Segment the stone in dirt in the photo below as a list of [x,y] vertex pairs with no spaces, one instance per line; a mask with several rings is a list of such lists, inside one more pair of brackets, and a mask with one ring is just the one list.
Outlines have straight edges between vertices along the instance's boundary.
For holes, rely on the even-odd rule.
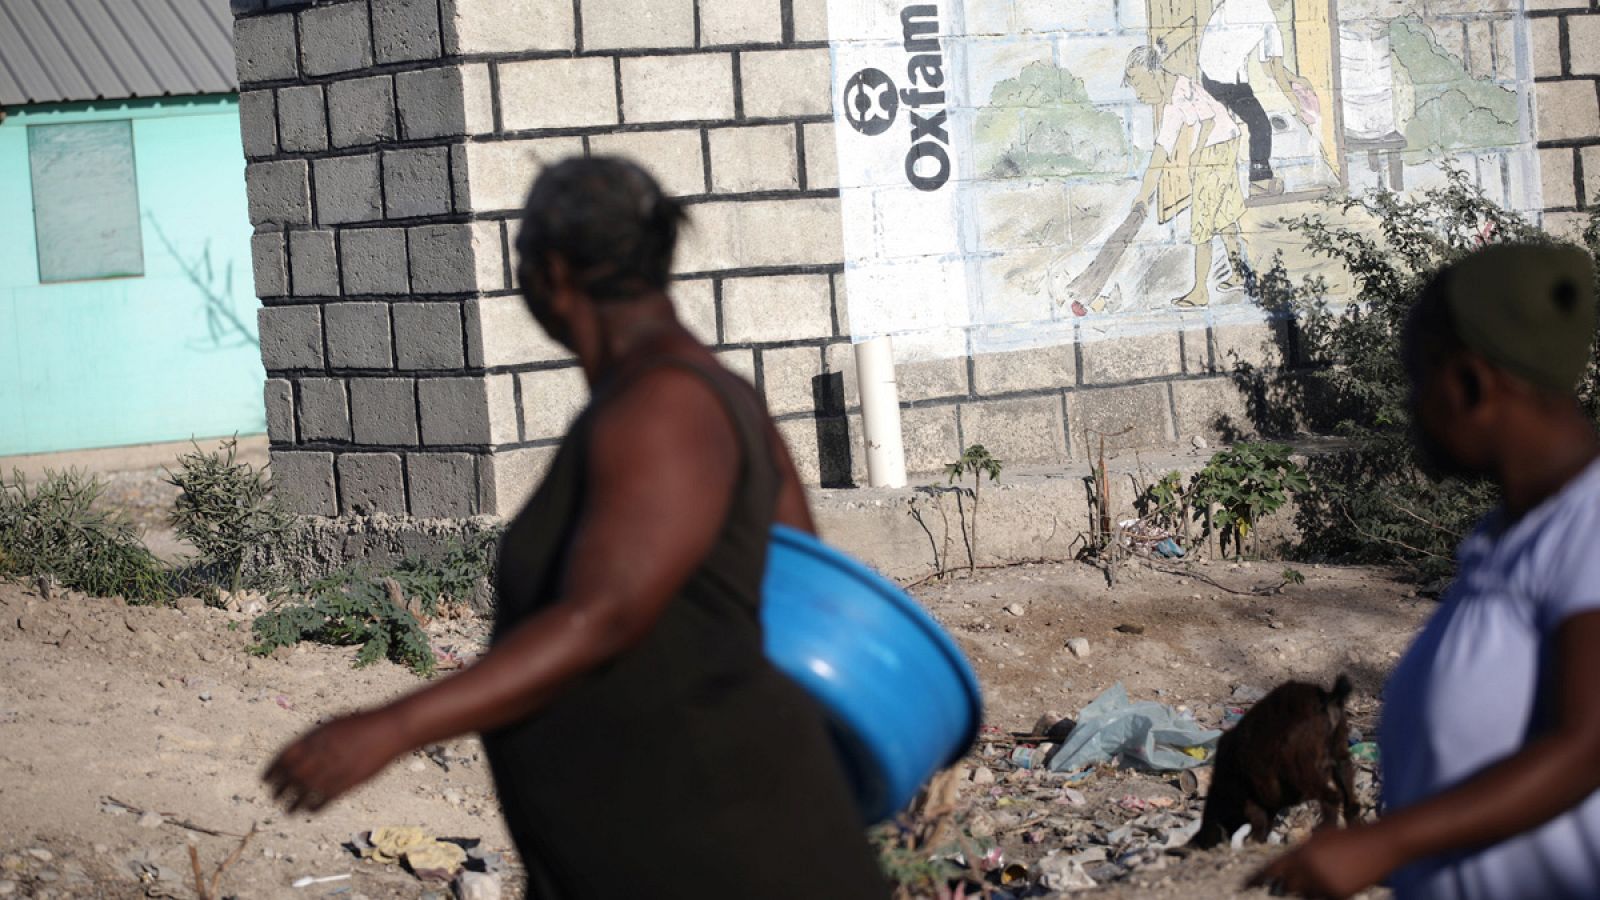
[[165,822],[164,817],[158,813],[153,811],[146,811],[141,815],[137,821],[137,826],[145,828],[158,828]]
[[42,862],[49,862],[53,860],[54,856],[49,850],[42,848],[32,848],[25,851],[26,854]]
[[465,871],[458,876],[452,886],[457,900],[499,900],[501,893],[500,877],[496,874]]
[[1089,641],[1084,638],[1075,638],[1067,641],[1066,646],[1073,656],[1079,658],[1085,658],[1090,655],[1091,649]]
[[1004,608],[1006,612],[1016,617],[1022,617],[1026,611],[1025,607],[1019,603],[1013,603],[1008,605]]
[[989,768],[984,766],[980,766],[973,771],[971,778],[972,783],[979,785],[991,785],[995,783],[996,779],[995,773]]
[[1134,624],[1122,624],[1115,627],[1115,631],[1125,634],[1134,635],[1141,635],[1145,633],[1145,626]]

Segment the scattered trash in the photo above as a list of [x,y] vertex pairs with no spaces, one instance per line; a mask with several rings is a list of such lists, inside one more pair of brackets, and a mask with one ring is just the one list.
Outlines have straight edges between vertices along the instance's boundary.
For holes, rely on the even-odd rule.
[[1242,849],[1245,840],[1250,834],[1252,830],[1252,826],[1248,823],[1239,827],[1232,835],[1230,839],[1230,845],[1232,849],[1237,850]]
[[1202,761],[1183,751],[1195,747],[1214,749],[1221,732],[1202,728],[1190,717],[1153,701],[1130,702],[1123,685],[1119,681],[1082,710],[1070,736],[1050,761],[1049,769],[1059,772],[1075,771],[1099,763],[1114,760],[1155,771],[1181,770],[1201,765]]
[[499,900],[501,893],[501,880],[498,874],[491,872],[481,872],[463,871],[451,885],[457,900]]
[[145,811],[138,819],[136,824],[142,828],[158,828],[165,823],[165,818],[158,813],[153,811]]
[[291,887],[296,888],[302,888],[315,885],[336,882],[350,879],[351,875],[347,873],[321,877],[305,876],[298,879],[291,883]]
[[994,784],[996,780],[995,773],[987,767],[979,766],[973,772],[971,778],[972,783],[979,785],[990,785]]
[[1186,551],[1173,539],[1167,538],[1156,545],[1154,549],[1155,554],[1160,557],[1170,559],[1180,559],[1186,557]]
[[1011,761],[1020,769],[1026,770],[1041,769],[1045,767],[1051,754],[1055,751],[1056,745],[1048,742],[1033,746],[1025,745],[1017,747],[1013,750],[1010,756]]
[[1356,761],[1373,764],[1378,764],[1380,760],[1380,748],[1375,742],[1359,742],[1350,747],[1351,758]]
[[1082,864],[1060,851],[1053,851],[1036,864],[1035,869],[1038,874],[1039,885],[1047,890],[1069,892],[1092,889],[1098,884],[1085,870]]
[[352,843],[361,857],[384,863],[403,862],[420,880],[449,882],[463,869],[468,859],[468,852],[459,841],[435,838],[419,826],[385,826],[357,836]]
[[286,696],[282,695],[277,695],[274,699],[276,704],[281,708],[285,710],[293,711],[295,707],[294,703]]
[[1091,651],[1091,647],[1088,640],[1080,637],[1071,639],[1066,642],[1066,647],[1073,656],[1079,658],[1085,658],[1089,656]]

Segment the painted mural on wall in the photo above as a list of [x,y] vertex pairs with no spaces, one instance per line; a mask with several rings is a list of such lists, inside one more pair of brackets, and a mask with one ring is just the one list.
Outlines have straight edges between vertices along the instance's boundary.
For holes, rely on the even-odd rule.
[[1259,318],[1234,260],[1265,267],[1280,253],[1294,273],[1337,275],[1301,247],[1282,221],[1320,209],[1326,197],[1376,189],[1411,190],[1437,183],[1448,164],[1461,168],[1494,199],[1523,210],[1539,207],[1529,101],[1531,73],[1524,23],[1510,4],[1409,0],[951,0],[942,3],[830,0],[834,43],[837,128],[845,225],[850,326],[857,338],[889,332],[908,358],[977,353],[1088,339],[1117,331],[1175,327],[1181,322]]

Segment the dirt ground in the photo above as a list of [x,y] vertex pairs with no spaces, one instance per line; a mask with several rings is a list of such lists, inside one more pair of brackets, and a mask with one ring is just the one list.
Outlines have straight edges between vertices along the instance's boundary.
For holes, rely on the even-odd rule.
[[[355,833],[383,825],[422,824],[435,835],[479,839],[484,849],[506,853],[505,897],[520,896],[513,854],[492,796],[480,745],[471,738],[410,756],[321,817],[287,816],[274,809],[257,779],[264,763],[279,745],[330,714],[386,700],[419,684],[406,670],[387,663],[355,671],[353,649],[306,646],[265,658],[249,655],[249,615],[190,604],[181,609],[136,608],[64,592],[46,600],[31,585],[0,585],[0,896],[77,897],[194,896],[188,848],[193,843],[207,872],[223,861],[254,823],[259,832],[221,879],[221,894],[252,898],[404,898],[448,896],[448,886],[422,883],[401,868],[358,860],[344,845]],[[1090,566],[1063,564],[1016,567],[919,587],[914,592],[969,653],[987,692],[989,735],[963,765],[962,828],[991,835],[1009,861],[1031,866],[1052,849],[1105,857],[1129,842],[1160,840],[1179,818],[1197,816],[1200,800],[1168,777],[1106,771],[1070,784],[1061,776],[1014,770],[1004,732],[1029,729],[1043,712],[1070,716],[1118,680],[1132,696],[1188,708],[1202,724],[1216,725],[1238,689],[1266,689],[1289,677],[1328,682],[1347,671],[1358,685],[1352,717],[1371,732],[1380,682],[1433,604],[1383,572],[1360,568],[1303,567],[1306,583],[1267,597],[1234,595],[1202,581],[1130,567],[1113,588]],[[1272,850],[1252,849],[1133,861],[1131,872],[1099,865],[1105,884],[1084,896],[1210,898],[1236,896],[1241,882]],[[1216,563],[1197,571],[1237,591],[1279,584],[1282,565]],[[469,656],[482,646],[487,624],[469,619],[431,625],[436,646]],[[295,889],[295,879],[339,875],[351,878]],[[1073,638],[1087,638],[1090,651],[1080,659],[1064,646]]]

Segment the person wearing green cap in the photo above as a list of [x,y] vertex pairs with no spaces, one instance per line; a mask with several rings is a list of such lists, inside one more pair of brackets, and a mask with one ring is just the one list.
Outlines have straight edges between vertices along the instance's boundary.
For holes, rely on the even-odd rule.
[[1384,813],[1376,822],[1323,832],[1259,871],[1250,882],[1306,897],[1346,897],[1387,878],[1397,898],[1572,898],[1600,896],[1600,462],[1600,439],[1576,397],[1596,328],[1594,274],[1588,254],[1567,246],[1502,245],[1484,249],[1445,269],[1428,283],[1408,323],[1404,342],[1418,436],[1425,454],[1441,471],[1488,478],[1498,486],[1501,501],[1459,548],[1457,577],[1435,614],[1391,675],[1385,691],[1381,736]]

